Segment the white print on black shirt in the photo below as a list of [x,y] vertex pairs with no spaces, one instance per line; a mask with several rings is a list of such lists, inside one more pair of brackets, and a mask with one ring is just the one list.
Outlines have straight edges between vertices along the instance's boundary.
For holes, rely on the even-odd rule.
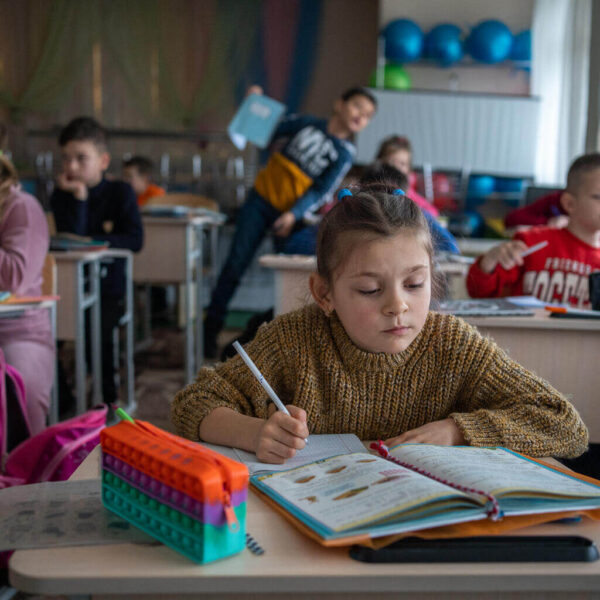
[[328,166],[337,160],[339,155],[331,139],[321,130],[311,125],[306,127],[301,130],[293,137],[285,151],[288,156],[297,162],[298,166],[312,178],[314,179],[320,175]]
[[[589,307],[589,291],[588,274],[580,275],[579,273],[558,271],[551,272],[547,270],[540,271],[529,271],[524,274],[523,283],[523,295],[534,295],[543,302],[552,303],[575,304],[579,307]],[[584,265],[584,271],[591,271],[589,265]],[[569,259],[558,259],[572,262],[576,262]],[[547,264],[555,259],[548,259]]]

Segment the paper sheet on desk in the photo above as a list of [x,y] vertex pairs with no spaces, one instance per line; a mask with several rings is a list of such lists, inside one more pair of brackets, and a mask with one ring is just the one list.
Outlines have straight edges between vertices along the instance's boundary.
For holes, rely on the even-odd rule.
[[349,454],[357,452],[368,452],[364,445],[355,434],[321,434],[310,436],[307,446],[284,464],[274,464],[259,462],[255,454],[234,448],[204,443],[201,444],[228,457],[243,463],[247,466],[251,475],[261,472],[281,471],[301,466],[325,458],[341,454]]
[[13,487],[0,490],[0,551],[17,549],[126,543],[154,543],[153,539],[124,520],[105,509],[101,500],[101,483],[99,479],[58,482],[50,482]]

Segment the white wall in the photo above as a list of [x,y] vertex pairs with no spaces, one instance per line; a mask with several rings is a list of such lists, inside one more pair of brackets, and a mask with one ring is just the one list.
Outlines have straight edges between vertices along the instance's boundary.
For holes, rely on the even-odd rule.
[[[506,24],[514,34],[531,27],[534,0],[380,0],[379,13],[380,29],[393,19],[408,18],[416,22],[426,34],[435,25],[446,22],[459,26],[467,35],[471,28],[482,20],[497,19]],[[491,66],[475,63],[470,65],[439,68],[427,65],[409,64],[405,66],[412,79],[412,88],[417,89],[514,94],[525,95],[529,94],[529,77],[526,72],[506,66]]]

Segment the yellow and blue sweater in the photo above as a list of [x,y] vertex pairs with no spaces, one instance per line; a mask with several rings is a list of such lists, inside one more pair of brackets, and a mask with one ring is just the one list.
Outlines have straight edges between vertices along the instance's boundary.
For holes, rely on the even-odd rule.
[[307,214],[315,211],[328,201],[332,192],[340,183],[352,164],[355,153],[355,146],[348,141],[333,136],[327,132],[327,120],[308,116],[291,115],[281,122],[274,133],[272,141],[276,142],[284,137],[286,140],[282,148],[272,153],[266,165],[258,174],[254,183],[254,190],[275,208],[281,212],[291,211],[299,221]]

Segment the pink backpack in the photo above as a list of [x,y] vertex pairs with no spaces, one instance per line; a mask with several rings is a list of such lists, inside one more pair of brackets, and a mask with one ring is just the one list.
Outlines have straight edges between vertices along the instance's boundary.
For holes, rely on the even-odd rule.
[[66,480],[75,470],[99,442],[99,433],[106,426],[107,406],[101,406],[68,420],[53,425],[30,437],[30,429],[27,417],[25,389],[20,373],[5,362],[3,353],[0,348],[0,467],[0,488],[31,483]]
[[5,467],[5,477],[0,480],[0,487],[8,487],[2,484],[2,479],[10,478],[9,485],[66,480],[77,468],[100,441],[99,434],[106,424],[107,406],[100,406],[83,414],[51,426],[23,442],[8,455]]
[[0,468],[4,463],[6,455],[22,441],[30,437],[31,431],[28,418],[24,383],[21,375],[17,369],[6,363],[4,352],[0,348]]

